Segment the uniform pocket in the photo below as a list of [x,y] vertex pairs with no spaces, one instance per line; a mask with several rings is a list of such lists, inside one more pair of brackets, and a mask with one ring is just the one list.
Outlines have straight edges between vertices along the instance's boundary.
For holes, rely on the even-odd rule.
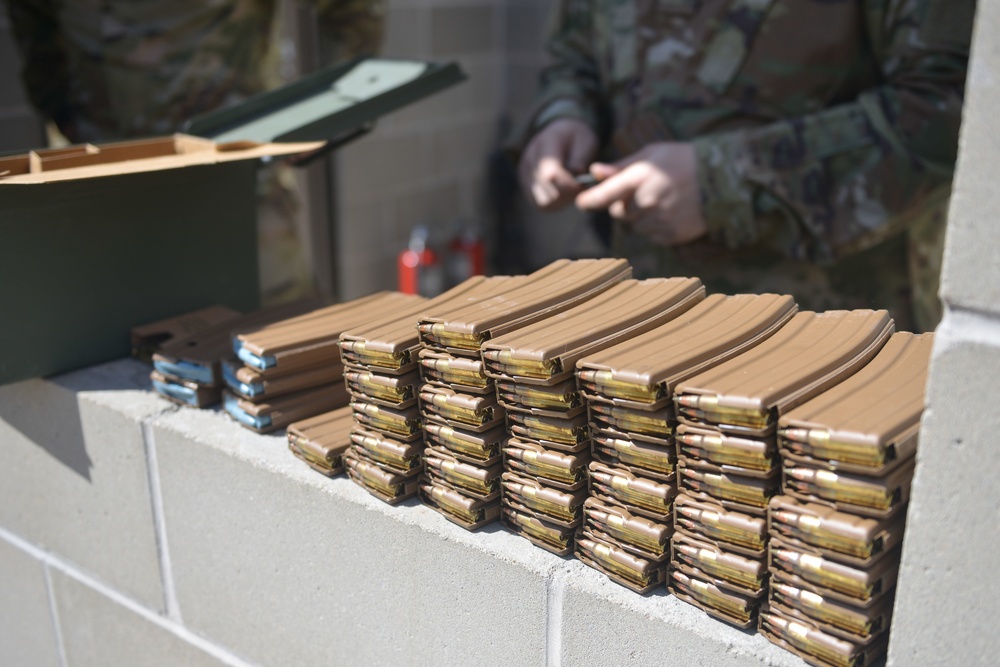
[[774,1],[775,0],[733,0],[718,30],[708,43],[696,73],[696,77],[699,82],[717,94],[725,93],[745,61]]

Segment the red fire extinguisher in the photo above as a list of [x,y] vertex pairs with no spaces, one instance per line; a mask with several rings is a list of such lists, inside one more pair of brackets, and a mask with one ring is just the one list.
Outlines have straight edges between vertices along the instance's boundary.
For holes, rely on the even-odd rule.
[[474,276],[485,275],[485,247],[482,241],[475,232],[469,229],[463,229],[454,235],[448,246],[448,262],[451,281],[456,284]]
[[429,241],[429,230],[423,225],[414,228],[411,234],[408,247],[399,253],[397,261],[398,281],[398,291],[408,294],[418,294],[429,297],[435,296],[443,292],[444,286],[444,269],[438,256],[430,246]]

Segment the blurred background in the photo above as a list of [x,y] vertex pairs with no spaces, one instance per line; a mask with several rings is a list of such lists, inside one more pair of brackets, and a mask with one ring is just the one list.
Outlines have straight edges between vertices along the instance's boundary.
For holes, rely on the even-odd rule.
[[[380,120],[373,132],[313,166],[301,169],[262,170],[262,190],[281,190],[261,197],[258,227],[263,302],[276,303],[314,292],[344,300],[382,289],[397,288],[396,256],[408,246],[413,228],[423,225],[445,262],[447,246],[472,237],[485,245],[488,273],[528,272],[558,257],[593,256],[602,252],[584,216],[574,209],[546,215],[544,224],[538,224],[539,213],[520,199],[514,173],[498,150],[512,120],[524,117],[537,87],[537,75],[543,63],[542,46],[551,0],[388,0],[381,56],[459,62],[470,78],[464,83]],[[0,12],[0,153],[64,143],[54,127],[45,128],[28,101],[20,78],[21,64],[6,12]],[[294,0],[280,0],[265,74],[269,89],[293,81],[323,65],[314,8]]]

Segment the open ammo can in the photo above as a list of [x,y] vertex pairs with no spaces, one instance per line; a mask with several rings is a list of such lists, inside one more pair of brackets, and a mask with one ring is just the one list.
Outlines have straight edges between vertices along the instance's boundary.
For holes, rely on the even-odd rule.
[[465,79],[458,65],[399,60],[361,59],[326,69],[289,86],[254,97],[237,106],[194,120],[183,134],[159,138],[34,151],[0,158],[0,312],[4,315],[0,335],[0,384],[58,373],[128,355],[130,327],[218,303],[246,312],[259,306],[256,224],[256,168],[262,159],[312,152],[338,146],[365,131],[379,117]]

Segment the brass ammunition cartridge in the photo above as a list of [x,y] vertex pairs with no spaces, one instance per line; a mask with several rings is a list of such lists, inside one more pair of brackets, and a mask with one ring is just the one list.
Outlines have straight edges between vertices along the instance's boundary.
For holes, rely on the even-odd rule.
[[411,416],[392,412],[379,406],[367,403],[354,402],[351,407],[361,423],[367,424],[376,429],[385,431],[406,437],[412,436],[420,431],[420,420],[418,416]]
[[722,436],[687,433],[679,433],[676,437],[681,452],[684,456],[704,460],[719,465],[729,465],[767,472],[773,468],[775,463],[774,456],[765,442],[748,439],[735,440],[742,446],[733,446],[734,439],[727,439]]
[[435,323],[431,324],[421,324],[417,326],[423,340],[433,346],[449,347],[478,352],[482,343],[487,339],[484,333],[474,334],[448,331],[446,323]]
[[838,461],[877,468],[888,462],[888,449],[881,444],[837,442],[831,438],[829,431],[820,429],[788,428],[780,431],[783,446],[795,453],[819,459]]
[[630,465],[667,475],[674,473],[675,465],[672,452],[665,448],[643,443],[638,443],[626,440],[596,434],[594,439],[598,446],[604,450],[607,455],[612,456],[625,465]]
[[654,582],[656,574],[650,562],[630,554],[619,548],[590,539],[581,537],[577,539],[576,544],[581,551],[604,568],[626,579],[641,588],[645,587]]
[[594,393],[603,394],[610,397],[652,404],[665,397],[665,389],[660,385],[642,385],[616,380],[613,376],[612,371],[600,370],[583,370],[577,373],[581,382],[592,386]]
[[763,549],[766,544],[766,522],[762,519],[721,509],[717,510],[704,509],[678,504],[676,508],[678,524],[689,530],[723,542],[727,542],[755,550]]
[[374,464],[347,457],[345,461],[352,476],[356,476],[363,485],[371,488],[389,497],[397,497],[404,489],[404,485],[399,483],[392,483],[393,475],[382,470]]
[[642,433],[666,438],[674,432],[670,423],[671,414],[667,411],[647,412],[626,408],[620,408],[593,402],[590,407],[596,418],[611,424],[624,431]]
[[450,426],[428,422],[424,424],[424,428],[428,435],[434,438],[444,446],[455,451],[480,460],[485,461],[495,458],[500,455],[500,448],[503,443],[502,437],[493,440],[488,434],[477,435],[465,433]]
[[499,488],[500,476],[500,469],[494,470],[485,469],[453,460],[441,458],[432,450],[427,450],[425,457],[425,465],[436,472],[446,480],[458,486],[482,495],[489,495]]
[[374,366],[391,369],[399,369],[411,361],[409,349],[397,352],[388,352],[380,350],[368,350],[365,341],[351,340],[341,340],[340,345],[343,358],[359,365]]
[[342,467],[343,460],[341,455],[321,457],[309,449],[303,447],[297,442],[289,442],[289,447],[293,454],[305,461],[325,470],[331,471]]
[[792,490],[834,502],[840,502],[880,510],[888,510],[900,496],[900,488],[888,488],[882,483],[855,476],[803,467],[785,468],[788,486]]
[[409,453],[412,448],[375,436],[356,432],[352,432],[350,437],[353,444],[362,450],[367,457],[405,471],[409,471],[420,465],[420,453]]
[[500,381],[497,386],[507,403],[519,403],[527,407],[542,409],[569,410],[580,405],[581,401],[579,393],[572,382],[558,384],[553,387],[545,387],[519,384],[514,382]]
[[857,635],[861,638],[866,638],[882,630],[881,618],[873,620],[860,610],[856,610],[834,601],[826,599],[821,595],[810,590],[799,588],[774,580],[771,584],[771,596],[777,602],[801,611],[816,620]]
[[394,403],[400,403],[412,399],[414,395],[414,387],[412,383],[402,383],[396,378],[382,378],[373,373],[345,370],[344,377],[350,387],[356,392]]
[[753,601],[733,593],[722,590],[712,584],[688,576],[678,571],[673,571],[671,575],[674,585],[684,593],[705,605],[735,619],[741,623],[748,623],[752,618],[756,605]]
[[848,642],[831,636],[805,624],[782,617],[774,613],[763,613],[761,621],[763,629],[786,642],[790,645],[835,667],[859,667],[855,654],[857,649]]
[[[434,406],[430,409],[445,418],[476,427],[495,421],[499,416],[496,411],[496,407],[481,400],[475,400],[467,402],[455,399],[455,395],[451,395],[422,390],[420,394],[420,400],[427,406]],[[465,398],[465,395],[457,395],[459,399]]]
[[504,492],[515,497],[519,503],[529,508],[554,517],[563,521],[570,522],[576,521],[580,517],[581,506],[574,503],[574,496],[557,490],[540,486],[534,486],[518,482],[505,476],[502,482]]
[[766,508],[769,500],[777,491],[776,487],[761,480],[720,474],[715,474],[689,468],[681,469],[681,485],[697,491],[702,491],[718,498],[735,502],[754,507]]
[[[774,534],[795,539],[825,550],[833,551],[858,560],[874,560],[898,543],[902,535],[905,516],[901,515],[878,519],[860,516],[860,512],[849,513],[832,508],[824,504],[799,501],[789,496],[778,495],[773,498],[769,507],[770,527]],[[904,469],[897,474],[907,474]]]
[[491,369],[500,374],[511,376],[518,376],[537,379],[547,379],[563,372],[560,359],[542,360],[518,359],[514,357],[513,350],[483,350],[482,355]]
[[603,471],[592,466],[590,473],[594,483],[600,485],[608,494],[617,498],[623,502],[658,513],[666,513],[670,511],[675,492],[672,486],[655,482],[644,478],[630,478],[620,474]]
[[484,517],[483,509],[473,509],[475,502],[456,491],[439,485],[423,483],[419,486],[424,495],[434,501],[439,508],[465,522],[471,524],[479,523]]
[[523,463],[526,473],[546,477],[568,484],[574,484],[585,478],[586,473],[586,466],[574,463],[576,458],[549,451],[539,451],[532,449],[523,449],[515,445],[504,447],[505,455]]
[[674,547],[675,553],[681,561],[712,576],[750,589],[757,590],[763,586],[767,567],[761,562],[752,560],[738,555],[696,546],[679,542]]
[[863,534],[857,536],[847,535],[829,530],[827,526],[830,522],[823,517],[782,510],[770,510],[772,525],[776,526],[779,532],[803,541],[808,544],[858,558],[870,558],[875,552],[874,544],[866,540]]
[[481,388],[489,386],[489,380],[483,371],[482,361],[455,357],[446,359],[421,357],[420,365],[433,376],[447,383],[464,385]]
[[785,570],[823,588],[842,593],[862,601],[868,600],[881,592],[881,585],[877,582],[873,582],[867,572],[850,566],[834,562],[819,556],[786,549],[772,547],[772,560]]
[[589,522],[600,531],[609,535],[614,538],[633,545],[659,557],[664,554],[671,530],[669,526],[657,523],[645,518],[628,515],[616,508],[601,508],[595,505],[593,498],[584,505],[584,512]]
[[572,540],[572,532],[547,525],[538,519],[522,513],[505,506],[503,510],[503,516],[506,521],[516,526],[527,534],[560,550],[568,548]]
[[545,419],[528,414],[518,413],[511,411],[508,416],[511,423],[519,426],[525,430],[529,437],[541,440],[549,440],[553,442],[570,445],[578,444],[588,437],[588,430],[585,425],[561,424],[556,419]]
[[690,394],[682,394],[675,397],[678,414],[683,414],[698,420],[713,424],[722,424],[745,427],[755,429],[763,429],[773,423],[775,416],[772,410],[764,409],[742,408],[719,405],[719,396],[712,395]]

